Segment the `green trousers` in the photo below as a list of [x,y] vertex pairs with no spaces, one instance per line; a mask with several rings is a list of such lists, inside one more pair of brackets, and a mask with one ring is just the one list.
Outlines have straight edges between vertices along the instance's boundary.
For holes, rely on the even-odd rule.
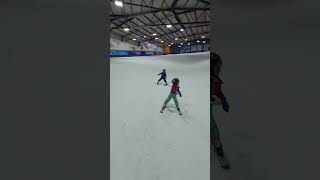
[[213,118],[213,114],[212,105],[210,108],[210,137],[211,141],[216,140],[220,140],[220,135],[219,130],[215,121],[214,116]]
[[175,104],[178,109],[179,105],[178,101],[176,97],[176,94],[170,93],[168,97],[166,99],[164,103],[165,105],[172,99],[173,99]]

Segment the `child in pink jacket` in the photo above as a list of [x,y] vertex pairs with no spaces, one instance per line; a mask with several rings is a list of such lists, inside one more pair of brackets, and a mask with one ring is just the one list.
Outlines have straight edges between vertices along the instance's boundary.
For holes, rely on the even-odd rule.
[[163,106],[160,112],[163,113],[164,108],[165,110],[166,105],[171,99],[171,97],[174,101],[176,106],[179,113],[179,115],[183,115],[182,114],[180,110],[178,101],[176,97],[177,92],[181,98],[182,97],[181,93],[179,89],[179,80],[178,78],[174,78],[172,81],[173,85],[172,84],[170,93],[165,101]]
[[229,112],[229,105],[225,96],[222,90],[222,85],[223,83],[219,76],[221,69],[222,65],[222,61],[219,55],[211,52],[210,57],[210,135],[211,143],[214,147],[216,152],[222,163],[222,167],[226,169],[230,168],[229,162],[225,159],[221,141],[220,134],[217,124],[214,118],[214,115],[212,109],[217,105],[221,105],[223,109],[225,112]]

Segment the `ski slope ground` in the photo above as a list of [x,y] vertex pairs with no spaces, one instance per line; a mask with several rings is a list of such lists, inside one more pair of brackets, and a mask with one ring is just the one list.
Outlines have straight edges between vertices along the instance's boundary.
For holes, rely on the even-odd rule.
[[[111,72],[110,77],[110,111],[111,115],[110,128],[110,153],[111,180],[181,180],[210,179],[210,151],[209,138],[210,134],[209,107],[209,52],[201,53],[159,56],[111,58],[110,67]],[[183,116],[179,116],[172,99],[169,103],[163,114],[159,113],[164,101],[170,92],[171,80],[176,77],[180,79],[180,89],[182,94],[182,98],[177,96]],[[159,85],[155,85],[159,77],[157,74],[166,68],[169,86]]]

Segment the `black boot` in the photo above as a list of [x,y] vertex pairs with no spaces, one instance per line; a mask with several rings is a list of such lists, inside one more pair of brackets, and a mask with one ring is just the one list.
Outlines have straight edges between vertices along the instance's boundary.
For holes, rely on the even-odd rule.
[[177,109],[179,113],[179,115],[183,115],[182,114],[179,107],[177,107]]
[[221,145],[219,148],[215,148],[215,150],[218,156],[220,157],[224,157],[224,153]]
[[160,112],[163,113],[164,108],[165,110],[166,105],[164,104]]

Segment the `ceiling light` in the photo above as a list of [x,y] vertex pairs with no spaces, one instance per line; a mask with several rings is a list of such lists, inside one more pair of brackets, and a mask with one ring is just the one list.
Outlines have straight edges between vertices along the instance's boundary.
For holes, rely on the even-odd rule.
[[155,39],[157,40],[159,38],[156,37]]
[[134,41],[137,39],[135,38],[131,39]]
[[127,31],[125,32],[129,31],[129,28],[124,28],[124,31]]
[[187,44],[190,46],[190,43]]
[[123,7],[123,3],[120,1],[116,0],[115,3],[116,6]]
[[184,29],[180,29],[181,32],[185,30]]
[[148,36],[143,36],[145,38]]
[[205,36],[202,36],[202,38],[205,38]]
[[167,45],[170,47],[172,45]]
[[175,38],[175,40],[178,40],[178,38]]
[[154,33],[153,32],[153,36],[156,36],[158,34]]
[[182,46],[177,46],[180,48]]
[[162,44],[164,41],[161,41]]
[[198,43],[201,41],[197,40]]
[[173,26],[171,25],[166,25],[167,28],[171,28]]
[[188,39],[185,39],[186,42]]
[[172,46],[174,43],[171,43]]
[[206,41],[201,41],[204,43],[206,43]]
[[183,45],[183,43],[181,43],[179,44]]

